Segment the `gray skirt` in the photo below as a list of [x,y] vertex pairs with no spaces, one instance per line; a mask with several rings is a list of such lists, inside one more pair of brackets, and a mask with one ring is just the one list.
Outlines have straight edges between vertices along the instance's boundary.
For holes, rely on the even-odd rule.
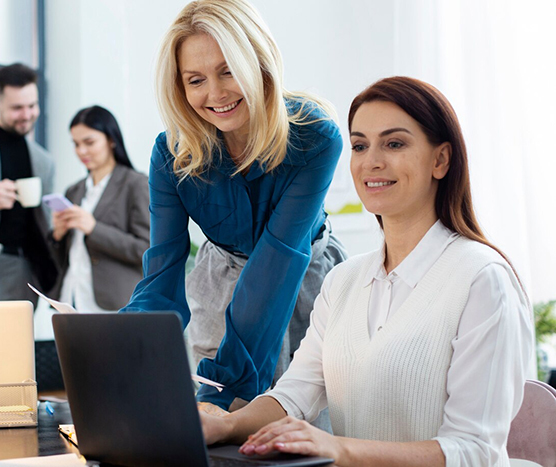
[[[195,366],[204,358],[214,358],[225,333],[225,311],[231,300],[236,283],[247,259],[232,254],[206,240],[198,251],[194,269],[186,276],[186,294],[191,313],[191,319],[186,332],[187,340],[192,360]],[[335,265],[345,260],[347,256],[345,249],[338,239],[331,234],[329,224],[327,223],[322,236],[313,243],[311,260],[301,286],[292,318],[284,338],[274,377],[274,384],[286,370],[309,325],[309,317],[325,276]]]

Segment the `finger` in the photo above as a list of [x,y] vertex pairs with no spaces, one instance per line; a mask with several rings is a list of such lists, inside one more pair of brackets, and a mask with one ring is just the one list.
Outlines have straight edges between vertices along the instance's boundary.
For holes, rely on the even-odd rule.
[[262,429],[251,438],[249,440],[250,443],[257,445],[267,443],[285,433],[297,430],[301,430],[306,426],[305,422],[290,416],[288,416],[276,422],[271,423]]
[[1,181],[0,184],[1,187],[6,190],[14,191],[16,190],[16,186],[15,182],[11,180],[6,178]]
[[63,216],[62,219],[67,222],[80,222],[82,217],[81,216],[79,213],[69,212]]
[[277,442],[273,445],[273,449],[277,451],[282,452],[294,454],[309,455],[320,455],[316,448],[315,443],[311,440],[302,440],[304,441]]
[[266,425],[253,434],[248,437],[248,443],[255,445],[261,444],[266,442],[274,437],[273,430],[275,430],[290,423],[289,417],[286,417]]
[[281,426],[276,426],[267,430],[256,437],[250,438],[240,447],[240,452],[247,455],[254,454],[264,454],[274,449],[274,443],[288,442],[311,439],[311,435],[304,423],[296,420],[296,421],[285,424]]
[[76,217],[76,214],[70,209],[72,208],[68,208],[68,209],[58,212],[55,215],[61,219],[63,220],[67,220],[67,219]]
[[71,229],[79,229],[80,223],[77,221],[72,219],[66,222],[66,227],[68,230]]
[[[267,443],[256,446],[254,446],[254,453],[262,455],[266,454],[274,450],[277,450],[276,446],[284,448],[286,446],[292,445],[302,443],[313,443],[310,433],[306,431],[295,430],[284,433],[276,437]],[[293,448],[285,448],[289,450]]]

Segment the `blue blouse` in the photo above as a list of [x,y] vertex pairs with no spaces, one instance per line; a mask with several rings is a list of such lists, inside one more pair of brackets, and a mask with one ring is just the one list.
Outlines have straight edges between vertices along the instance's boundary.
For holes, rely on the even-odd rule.
[[[271,173],[264,173],[264,167],[254,163],[246,175],[232,175],[236,168],[222,143],[222,156],[215,154],[213,166],[203,174],[203,180],[189,178],[179,183],[173,171],[173,157],[168,149],[164,132],[158,136],[152,153],[149,179],[151,222],[151,245],[143,257],[144,278],[136,287],[128,305],[121,312],[174,310],[180,313],[186,326],[190,319],[190,313],[185,294],[185,263],[190,252],[189,217],[196,222],[210,241],[231,252],[241,253],[249,258],[239,278],[231,301],[226,311],[226,333],[213,361],[205,358],[199,365],[198,374],[226,385],[221,393],[204,384],[197,394],[198,400],[210,402],[227,409],[235,397],[250,400],[267,390],[271,383],[284,335],[293,312],[300,286],[310,261],[311,246],[326,218],[323,203],[342,149],[342,140],[337,126],[330,118],[305,125],[290,125],[288,151],[284,162]],[[327,118],[319,108],[307,105],[310,119]],[[295,111],[300,104],[288,101],[289,111]]]

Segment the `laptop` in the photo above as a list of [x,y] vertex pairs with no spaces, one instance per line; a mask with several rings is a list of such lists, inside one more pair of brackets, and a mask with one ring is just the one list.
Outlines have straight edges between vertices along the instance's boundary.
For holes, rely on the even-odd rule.
[[20,383],[27,380],[35,380],[34,330],[33,323],[33,304],[29,301],[0,301],[0,384]]
[[280,454],[269,457],[252,458],[238,453],[238,446],[221,445],[206,449],[192,383],[180,316],[174,313],[109,314],[55,314],[52,318],[55,339],[73,421],[79,443],[79,452],[88,459],[116,465],[135,466],[178,465],[192,467],[258,465],[319,466],[333,463],[333,459]]

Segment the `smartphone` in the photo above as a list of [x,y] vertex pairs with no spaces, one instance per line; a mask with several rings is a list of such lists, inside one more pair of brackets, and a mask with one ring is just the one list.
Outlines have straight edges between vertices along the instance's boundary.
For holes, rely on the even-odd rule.
[[67,199],[64,195],[60,194],[50,194],[42,196],[42,202],[53,211],[62,211],[68,208],[73,206],[73,203]]

